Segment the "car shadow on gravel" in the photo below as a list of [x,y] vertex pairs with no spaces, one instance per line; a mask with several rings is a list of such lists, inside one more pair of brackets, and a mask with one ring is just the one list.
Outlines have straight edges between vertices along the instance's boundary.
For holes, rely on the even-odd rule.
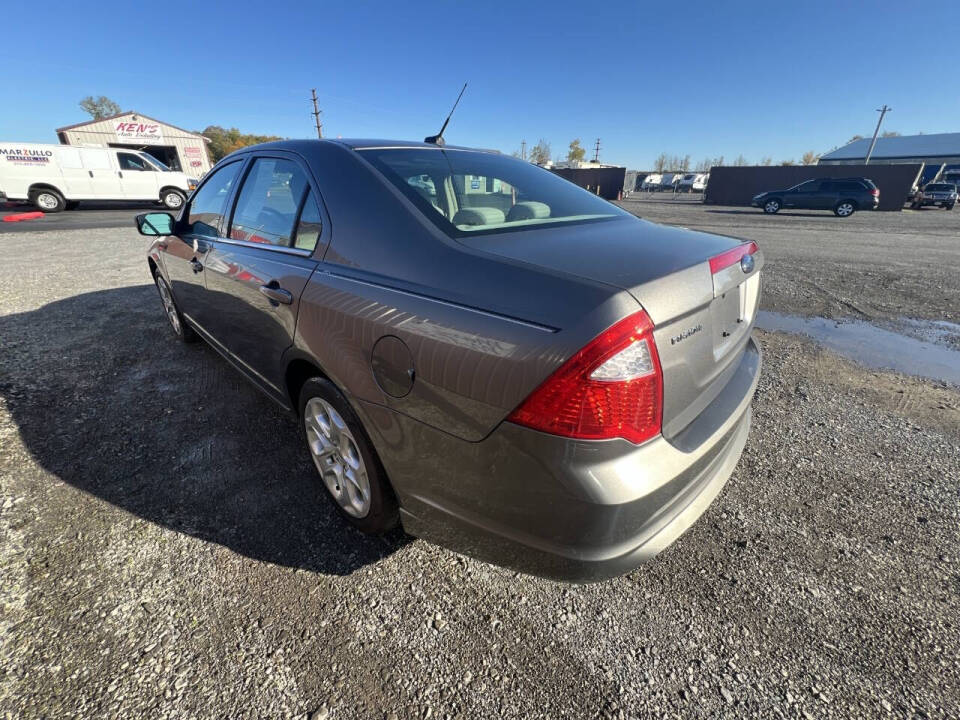
[[[793,212],[781,210],[775,215],[786,217],[825,218],[834,218],[832,211],[826,210],[819,212]],[[705,211],[706,213],[737,215],[754,215],[761,216],[766,214],[760,209],[745,209],[736,210],[728,209],[709,209]]]
[[326,574],[346,575],[394,552],[411,540],[399,530],[383,537],[368,537],[352,529],[334,510],[299,439],[295,418],[263,396],[205,344],[183,345],[177,341],[163,316],[154,286],[144,285],[77,295],[28,312],[0,317],[0,391],[28,450],[44,469],[77,488],[161,526],[221,545],[250,558]]

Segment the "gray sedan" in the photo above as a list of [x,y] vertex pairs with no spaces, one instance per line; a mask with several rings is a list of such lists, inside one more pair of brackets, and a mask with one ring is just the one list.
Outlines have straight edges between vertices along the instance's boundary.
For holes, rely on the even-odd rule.
[[760,352],[751,335],[759,299],[762,254],[755,243],[648,223],[530,163],[491,152],[423,143],[327,140],[274,142],[238,151],[216,164],[176,218],[164,212],[138,216],[140,232],[153,238],[147,257],[166,315],[180,340],[206,340],[269,397],[297,414],[304,443],[324,487],[343,518],[364,532],[383,532],[401,523],[406,532],[488,561],[555,578],[588,582],[629,571],[670,544],[698,518],[728,480],[748,439],[751,401],[760,371]]

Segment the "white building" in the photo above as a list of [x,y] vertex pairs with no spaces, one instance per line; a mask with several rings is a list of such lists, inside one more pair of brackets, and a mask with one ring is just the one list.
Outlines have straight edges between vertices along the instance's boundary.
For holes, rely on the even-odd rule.
[[110,117],[58,128],[56,132],[61,143],[76,146],[101,146],[141,150],[155,157],[173,170],[178,170],[195,177],[200,177],[210,170],[213,164],[206,146],[210,141],[201,135],[165,123],[133,111],[128,111]]

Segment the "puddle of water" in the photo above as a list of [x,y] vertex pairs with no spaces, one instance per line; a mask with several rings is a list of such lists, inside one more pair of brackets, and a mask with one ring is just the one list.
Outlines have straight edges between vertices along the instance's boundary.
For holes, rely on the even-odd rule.
[[[759,311],[756,326],[768,330],[807,335],[826,347],[865,366],[878,369],[891,369],[907,374],[960,384],[960,352],[951,348],[893,332],[859,320],[832,320],[820,317],[803,317],[768,311]],[[956,334],[957,327],[950,323],[936,323],[940,328],[929,328],[934,337]]]

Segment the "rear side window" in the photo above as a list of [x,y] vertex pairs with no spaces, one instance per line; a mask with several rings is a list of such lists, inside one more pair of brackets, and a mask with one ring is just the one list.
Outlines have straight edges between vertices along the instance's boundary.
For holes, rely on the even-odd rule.
[[241,188],[232,221],[229,237],[236,240],[261,243],[285,247],[291,247],[297,215],[308,186],[306,176],[295,162],[279,158],[256,158]]
[[196,192],[191,199],[188,218],[188,233],[216,237],[223,222],[227,202],[241,166],[241,162],[233,162],[215,171]]
[[322,221],[318,205],[312,193],[308,191],[298,223],[294,245],[297,249],[313,251],[316,246],[322,230]]

